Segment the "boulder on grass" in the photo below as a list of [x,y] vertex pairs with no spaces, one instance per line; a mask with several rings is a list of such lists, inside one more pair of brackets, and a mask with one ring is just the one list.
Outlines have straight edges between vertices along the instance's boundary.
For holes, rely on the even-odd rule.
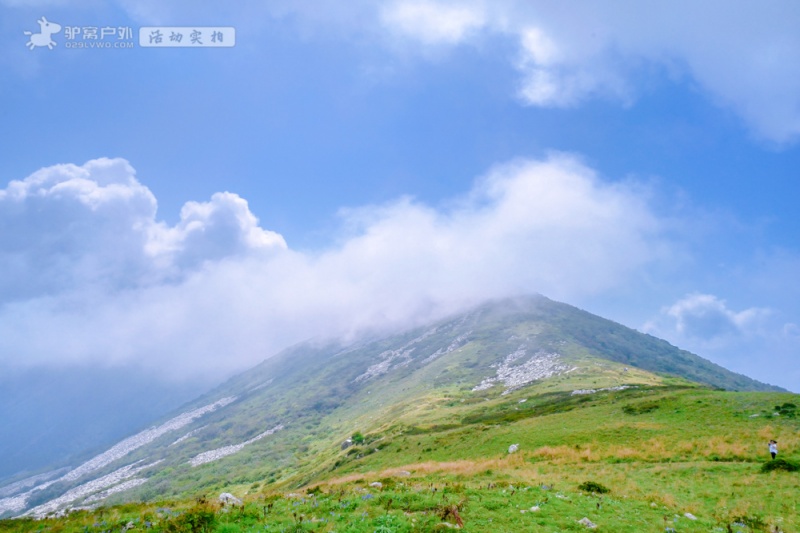
[[235,505],[239,506],[244,504],[241,500],[230,493],[224,492],[226,493],[221,493],[218,499],[220,503],[230,505]]

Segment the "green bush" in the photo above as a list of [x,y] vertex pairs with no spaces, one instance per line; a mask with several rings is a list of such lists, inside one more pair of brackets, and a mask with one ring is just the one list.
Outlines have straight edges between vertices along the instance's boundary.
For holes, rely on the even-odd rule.
[[599,483],[592,481],[586,481],[578,486],[579,489],[585,492],[602,494],[609,493],[610,489]]
[[622,409],[624,413],[634,415],[648,413],[654,411],[660,407],[658,403],[653,401],[635,404],[631,404],[625,405]]

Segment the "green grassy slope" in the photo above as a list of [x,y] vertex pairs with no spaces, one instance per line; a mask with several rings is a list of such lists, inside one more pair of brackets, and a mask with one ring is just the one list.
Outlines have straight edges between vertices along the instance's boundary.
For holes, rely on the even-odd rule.
[[[409,472],[409,483],[459,483],[465,491],[492,491],[484,485],[501,483],[525,484],[530,492],[550,477],[562,479],[564,490],[576,491],[577,472],[649,507],[654,497],[619,480],[649,479],[660,471],[653,465],[710,464],[741,468],[736,475],[758,470],[767,432],[792,446],[789,431],[794,419],[772,415],[769,403],[791,403],[789,395],[777,393],[730,393],[701,388],[687,378],[720,387],[756,390],[769,387],[732,373],[659,340],[543,297],[491,303],[461,316],[409,332],[348,347],[303,343],[233,379],[186,408],[198,407],[226,397],[236,397],[234,402],[197,420],[177,432],[168,433],[86,477],[57,483],[30,495],[27,508],[44,503],[92,480],[134,463],[150,465],[139,474],[147,482],[103,499],[104,504],[211,496],[227,489],[256,499],[281,491],[294,491],[321,484],[324,490],[358,491],[367,479],[394,478],[396,472]],[[209,450],[240,444],[280,424],[283,429],[222,459],[193,467],[189,460]],[[366,436],[366,442],[342,450],[341,443],[357,431]],[[87,493],[68,504],[74,508],[90,501]],[[520,444],[520,452],[507,457],[508,445]],[[684,504],[677,493],[673,503]]]
[[[194,499],[125,505],[69,515],[62,519],[0,521],[0,531],[46,530],[96,532],[136,528],[157,531],[435,531],[463,524],[464,531],[584,531],[579,521],[586,516],[602,531],[628,532],[659,531],[776,531],[800,531],[800,516],[794,496],[800,486],[800,474],[786,471],[761,472],[769,460],[765,444],[770,437],[779,440],[783,459],[800,460],[796,396],[784,393],[726,392],[673,384],[653,385],[581,395],[527,390],[466,405],[455,395],[432,397],[415,412],[436,411],[421,420],[408,411],[405,418],[377,417],[362,429],[366,442],[341,451],[334,437],[319,440],[307,461],[275,481],[263,478],[238,482],[222,479],[195,494]],[[224,490],[244,499],[244,508],[225,509],[215,499]],[[580,488],[608,488],[607,494],[585,491]],[[323,463],[325,470],[303,480]],[[518,452],[508,453],[509,444],[519,444]],[[192,529],[206,523],[207,529]]]

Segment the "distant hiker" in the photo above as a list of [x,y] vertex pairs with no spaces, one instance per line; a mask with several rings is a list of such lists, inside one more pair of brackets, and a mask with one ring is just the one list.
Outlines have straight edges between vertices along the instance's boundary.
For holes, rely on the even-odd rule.
[[776,458],[778,452],[777,443],[775,440],[770,440],[769,443],[769,451],[773,460]]

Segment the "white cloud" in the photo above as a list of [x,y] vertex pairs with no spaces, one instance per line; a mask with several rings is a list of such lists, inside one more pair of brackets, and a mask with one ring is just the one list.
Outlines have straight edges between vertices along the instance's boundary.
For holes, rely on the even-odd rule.
[[[443,315],[486,298],[539,291],[556,298],[571,299],[617,287],[662,255],[668,244],[643,192],[630,184],[606,183],[572,156],[555,155],[544,161],[517,161],[492,169],[468,194],[439,209],[405,198],[388,204],[343,210],[339,245],[312,254],[287,249],[280,236],[260,228],[243,199],[229,193],[215,195],[208,204],[188,203],[174,228],[155,221],[155,200],[124,160],[102,160],[43,169],[22,182],[13,182],[0,197],[0,210],[21,236],[15,253],[29,259],[34,248],[41,263],[58,262],[61,270],[41,268],[30,258],[27,263],[36,273],[18,280],[22,293],[5,297],[0,306],[0,350],[5,363],[34,364],[87,361],[134,362],[185,375],[215,373],[219,377],[250,366],[284,346],[312,336],[348,336],[379,326],[402,327]],[[107,268],[107,282],[99,287],[88,264]],[[13,190],[18,203],[7,203]],[[75,273],[62,279],[59,271]],[[53,231],[54,219],[63,230]],[[121,255],[126,261],[108,261]]]
[[446,4],[420,0],[396,2],[383,9],[381,15],[382,23],[386,26],[429,45],[434,44],[455,44],[459,43],[484,25],[484,17],[480,10],[472,6]]
[[794,340],[800,339],[800,326],[794,323],[787,323],[783,325],[782,332],[785,337],[796,339]]
[[703,340],[713,340],[723,337],[745,335],[756,333],[763,320],[771,313],[768,309],[760,308],[751,308],[738,312],[729,309],[725,301],[713,295],[696,293],[687,296],[672,305],[665,310],[665,314],[675,320],[675,329],[679,334]]
[[[591,2],[571,3],[540,0],[398,0],[383,4],[367,0],[353,0],[345,3],[328,0],[310,2],[278,0],[262,5],[223,3],[200,5],[186,0],[116,0],[140,24],[182,24],[187,14],[206,24],[218,24],[221,19],[243,31],[274,18],[293,24],[304,37],[314,33],[326,33],[395,47],[398,37],[421,50],[425,58],[429,49],[477,43],[491,37],[515,43],[513,56],[496,58],[520,71],[519,86],[508,91],[517,94],[526,105],[553,107],[573,107],[593,98],[606,98],[629,106],[643,90],[641,80],[654,71],[666,72],[674,82],[690,84],[716,104],[737,114],[757,137],[779,144],[797,141],[800,131],[800,5],[792,0],[775,0],[766,4],[739,0],[644,2],[625,0],[612,5]],[[59,0],[42,0],[41,5],[58,5]],[[16,7],[19,1],[3,0],[6,5]]]
[[605,96],[619,100],[627,104],[631,99],[632,90],[629,83],[625,80],[625,74],[614,61],[601,57],[603,42],[591,41],[581,44],[578,36],[564,36],[557,41],[553,35],[549,35],[542,27],[531,25],[513,30],[520,43],[520,55],[516,65],[522,76],[519,92],[522,101],[529,105],[548,107],[569,107],[576,106],[591,96]]
[[444,44],[457,45],[491,34],[518,42],[518,57],[512,61],[521,73],[519,95],[525,104],[550,107],[573,107],[592,97],[610,98],[629,106],[636,98],[640,78],[654,67],[668,72],[674,81],[690,81],[720,106],[731,109],[747,123],[757,137],[784,144],[800,137],[800,31],[800,5],[790,0],[779,0],[766,5],[743,1],[677,2],[618,2],[612,7],[606,4],[503,0],[487,3],[470,0],[442,2],[410,1],[394,3],[380,20],[385,27],[425,47]]
[[5,229],[0,236],[0,255],[4,271],[0,279],[0,302],[52,294],[90,286],[110,290],[179,278],[206,261],[233,255],[283,249],[285,244],[280,236],[259,228],[245,201],[234,194],[218,192],[209,203],[189,202],[182,211],[180,221],[174,228],[155,221],[157,201],[150,191],[136,179],[134,170],[124,159],[102,159],[92,160],[81,166],[70,164],[43,168],[22,181],[13,181],[0,192],[0,222]]
[[145,251],[151,256],[160,258],[166,256],[174,263],[184,268],[200,264],[206,261],[221,259],[234,255],[259,251],[270,252],[286,248],[286,244],[282,237],[275,233],[261,229],[255,216],[250,212],[247,202],[236,194],[226,192],[214,194],[209,202],[188,202],[182,207],[179,223],[170,229],[163,224],[150,224]]
[[[786,309],[751,307],[740,310],[733,309],[725,300],[712,294],[692,293],[661,309],[661,313],[642,326],[644,331],[663,338],[683,348],[696,353],[728,368],[768,383],[778,384],[796,391],[800,374],[797,370],[797,356],[800,340],[795,323],[787,322]],[[789,288],[792,275],[781,279],[772,280]],[[742,294],[750,289],[743,283],[737,290]],[[766,297],[768,293],[760,292],[760,297]]]

